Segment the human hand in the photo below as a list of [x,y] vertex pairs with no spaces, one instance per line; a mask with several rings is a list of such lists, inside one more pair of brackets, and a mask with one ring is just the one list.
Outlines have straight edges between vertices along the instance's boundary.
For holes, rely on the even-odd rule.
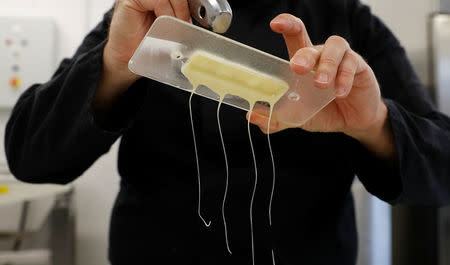
[[[315,70],[314,83],[318,90],[329,87],[334,81],[336,99],[328,105],[307,122],[300,127],[305,130],[315,132],[342,132],[360,141],[376,152],[381,153],[385,151],[391,152],[393,148],[392,134],[387,119],[387,108],[382,99],[379,86],[373,71],[363,58],[351,49],[347,41],[341,37],[335,36],[330,37],[323,45],[313,46],[303,22],[299,19],[289,14],[281,14],[272,20],[270,24],[272,30],[283,35],[289,53],[291,69],[299,75],[303,75]],[[255,109],[249,122],[259,126],[262,131],[266,133],[268,124],[268,112],[260,109]],[[270,125],[270,134],[290,127],[274,119]]]
[[140,77],[132,73],[128,68],[128,63],[137,48],[156,18],[163,15],[173,16],[186,21],[191,22],[190,12],[187,0],[117,0],[115,6],[113,15],[109,31],[108,40],[103,51],[103,69],[100,81],[94,95],[93,106],[99,116],[105,116],[113,102],[123,93],[128,89],[128,87]]
[[104,63],[108,65],[113,71],[126,72],[132,75],[128,68],[128,62],[156,18],[163,15],[173,16],[186,21],[191,21],[189,8],[187,0],[117,0],[116,3],[113,16],[110,27],[108,41],[104,50]]

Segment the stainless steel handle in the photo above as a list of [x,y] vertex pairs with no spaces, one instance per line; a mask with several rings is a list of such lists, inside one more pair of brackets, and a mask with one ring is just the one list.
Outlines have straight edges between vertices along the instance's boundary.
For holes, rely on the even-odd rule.
[[205,28],[211,29],[215,32],[220,33],[225,33],[228,29],[231,23],[232,19],[232,12],[231,8],[229,4],[226,0],[188,0],[191,14],[194,19],[201,24]]

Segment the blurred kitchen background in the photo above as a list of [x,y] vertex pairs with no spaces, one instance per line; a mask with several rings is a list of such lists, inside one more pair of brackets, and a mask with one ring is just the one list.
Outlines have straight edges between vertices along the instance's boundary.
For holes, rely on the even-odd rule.
[[[0,264],[6,264],[7,259],[16,261],[7,264],[51,264],[107,265],[107,241],[110,213],[114,198],[118,190],[119,178],[116,168],[118,143],[89,170],[71,186],[65,187],[44,186],[39,190],[13,183],[7,169],[3,149],[4,127],[17,96],[28,84],[45,81],[64,57],[70,57],[86,34],[101,18],[104,12],[114,4],[111,0],[0,0]],[[401,265],[405,264],[450,265],[450,208],[414,207],[402,206],[393,208],[369,195],[356,180],[353,188],[356,204],[360,245],[358,265]],[[450,0],[363,0],[393,31],[403,44],[418,74],[442,110],[450,115],[450,14]],[[20,191],[20,196],[8,196],[8,189]],[[20,256],[6,250],[27,250]],[[9,187],[2,187],[2,183],[7,183]],[[29,239],[38,234],[38,239]]]

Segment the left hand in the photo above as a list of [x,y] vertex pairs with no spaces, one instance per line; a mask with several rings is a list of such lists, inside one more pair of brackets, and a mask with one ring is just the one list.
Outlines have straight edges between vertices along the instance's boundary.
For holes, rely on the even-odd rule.
[[[304,130],[316,132],[342,132],[361,141],[373,141],[375,136],[385,127],[387,116],[387,108],[382,100],[379,86],[373,71],[363,58],[351,49],[347,41],[341,37],[331,36],[323,45],[313,46],[303,23],[300,19],[288,14],[281,14],[272,20],[270,24],[272,30],[283,35],[289,53],[291,69],[299,75],[303,75],[315,70],[315,86],[319,89],[328,88],[334,81],[336,99],[327,106],[301,127]],[[267,134],[268,114],[256,108],[252,114],[250,122],[259,126],[263,132]],[[270,133],[274,133],[290,127],[276,120],[271,120]]]

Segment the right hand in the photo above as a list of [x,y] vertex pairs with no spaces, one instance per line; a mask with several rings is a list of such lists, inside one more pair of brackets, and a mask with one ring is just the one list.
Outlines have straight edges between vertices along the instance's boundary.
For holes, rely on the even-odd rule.
[[108,40],[103,51],[103,68],[101,78],[94,95],[93,104],[94,109],[100,119],[105,116],[112,104],[140,77],[132,73],[128,68],[128,63],[137,48],[156,18],[156,17],[164,15],[172,16],[192,23],[187,0],[117,0],[115,5],[114,12],[109,30]]
[[112,71],[116,71],[128,73],[132,76],[128,69],[128,62],[156,18],[163,15],[173,16],[186,21],[191,21],[189,8],[187,0],[117,0],[115,6],[114,12],[110,27],[108,41],[104,50],[104,62]]

